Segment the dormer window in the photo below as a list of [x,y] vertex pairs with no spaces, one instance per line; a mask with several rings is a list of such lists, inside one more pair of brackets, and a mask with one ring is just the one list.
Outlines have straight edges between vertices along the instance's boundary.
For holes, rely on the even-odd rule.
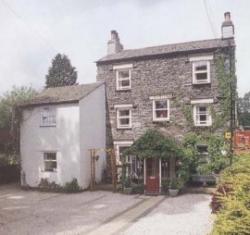
[[192,83],[195,84],[207,84],[211,83],[210,74],[210,60],[214,59],[213,58],[213,56],[204,56],[202,57],[191,57],[190,60],[192,63]]
[[130,90],[131,88],[131,76],[132,64],[128,64],[124,65],[114,66],[113,68],[116,72],[116,90]]

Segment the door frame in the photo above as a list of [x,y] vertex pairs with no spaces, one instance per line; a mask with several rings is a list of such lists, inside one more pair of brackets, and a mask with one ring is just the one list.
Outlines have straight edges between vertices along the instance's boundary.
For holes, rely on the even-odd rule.
[[[161,193],[162,189],[161,191],[162,186],[161,177],[161,158],[159,158],[159,193]],[[147,172],[146,173],[147,169],[147,159],[144,159],[144,165],[143,163],[144,167],[143,165],[144,169],[144,186],[146,186],[146,182]],[[144,187],[144,194],[146,191],[146,187]]]

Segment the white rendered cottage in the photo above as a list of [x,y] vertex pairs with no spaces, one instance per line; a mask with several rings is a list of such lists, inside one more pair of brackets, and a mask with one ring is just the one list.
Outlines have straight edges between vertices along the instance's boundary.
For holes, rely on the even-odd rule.
[[[50,182],[55,182],[56,184],[63,185],[76,177],[79,185],[84,189],[89,186],[91,177],[90,170],[90,158],[88,149],[93,148],[105,148],[105,120],[105,87],[103,83],[94,83],[92,84],[79,85],[64,87],[50,88],[46,89],[28,103],[22,106],[22,117],[20,133],[21,173],[21,181],[22,185],[27,185],[31,187],[37,187],[42,179],[46,179]],[[96,182],[100,181],[106,162],[105,157],[105,153],[99,153],[99,159],[96,164]]]

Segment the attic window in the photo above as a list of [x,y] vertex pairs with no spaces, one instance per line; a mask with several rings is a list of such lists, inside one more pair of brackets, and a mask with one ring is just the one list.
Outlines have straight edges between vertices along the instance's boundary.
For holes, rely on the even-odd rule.
[[43,127],[51,127],[56,126],[56,113],[54,108],[48,107],[44,107],[41,112],[41,121],[40,126]]

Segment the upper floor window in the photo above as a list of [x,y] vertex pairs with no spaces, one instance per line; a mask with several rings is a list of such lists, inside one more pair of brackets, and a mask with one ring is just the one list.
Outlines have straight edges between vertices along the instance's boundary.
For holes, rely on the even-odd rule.
[[168,121],[170,118],[170,100],[163,97],[161,98],[162,97],[154,98],[154,97],[152,98],[153,102],[153,121]]
[[208,106],[204,105],[195,105],[194,108],[194,120],[195,126],[211,126],[211,114],[210,114]]
[[194,62],[193,65],[193,84],[199,84],[210,83],[210,62],[208,61],[201,61],[197,62]]
[[190,60],[192,63],[192,80],[193,84],[206,84],[211,83],[210,74],[210,60],[214,59],[213,58],[213,56],[204,56],[202,57],[191,57]]
[[57,167],[57,161],[56,152],[45,152],[44,155],[44,171],[48,171],[52,172],[56,171]]
[[206,99],[202,100],[195,100],[190,102],[195,105],[193,107],[193,111],[194,125],[197,126],[211,126],[212,124],[212,118],[209,106],[208,105],[209,103],[213,103],[213,99]]
[[128,64],[124,65],[114,66],[113,68],[116,72],[116,90],[130,90],[131,88],[131,74],[132,64]]
[[131,111],[132,105],[116,105],[115,108],[117,108],[117,128],[120,129],[127,129],[132,128],[132,109]]
[[56,113],[54,108],[48,107],[46,107],[42,109],[41,114],[41,121],[40,125],[43,126],[56,126]]

